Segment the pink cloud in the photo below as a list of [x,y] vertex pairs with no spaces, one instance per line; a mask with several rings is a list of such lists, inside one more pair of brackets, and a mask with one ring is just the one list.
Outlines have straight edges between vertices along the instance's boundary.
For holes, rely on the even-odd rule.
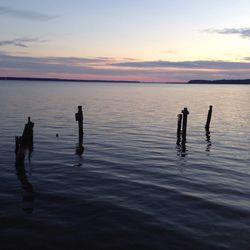
[[72,79],[109,80],[129,80],[161,82],[182,81],[187,81],[191,79],[202,79],[241,78],[250,78],[250,62],[235,62],[213,61],[181,61],[177,62],[165,61],[143,61],[119,59],[106,57],[88,58],[62,57],[38,57],[16,56],[0,53],[0,76],[33,77],[50,77]]

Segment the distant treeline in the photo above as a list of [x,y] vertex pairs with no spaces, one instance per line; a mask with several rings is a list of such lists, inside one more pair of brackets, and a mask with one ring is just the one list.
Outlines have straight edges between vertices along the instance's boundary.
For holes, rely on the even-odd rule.
[[250,79],[224,79],[220,80],[191,80],[187,83],[196,84],[250,84]]
[[73,79],[69,79],[51,78],[42,78],[24,77],[0,77],[0,80],[7,80],[24,81],[47,81],[68,82],[104,82],[121,83],[140,83],[140,81],[134,81],[116,80],[87,80]]

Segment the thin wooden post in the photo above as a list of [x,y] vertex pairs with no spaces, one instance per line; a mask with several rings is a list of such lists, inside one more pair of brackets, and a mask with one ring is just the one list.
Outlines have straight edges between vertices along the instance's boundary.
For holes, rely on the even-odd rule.
[[80,156],[82,155],[84,150],[83,143],[83,115],[82,106],[78,106],[78,111],[75,115],[75,120],[78,121],[78,130],[79,128],[78,135],[78,144],[76,148],[76,154]]
[[81,154],[82,155],[84,151],[83,140],[83,135],[79,130],[78,144],[76,146],[76,151],[75,149],[76,154],[80,156],[81,158]]
[[186,137],[187,125],[187,116],[189,113],[189,112],[186,107],[182,110],[183,117],[182,130],[182,145],[185,145],[186,141]]
[[177,140],[176,144],[179,145],[181,141],[181,128],[182,118],[182,114],[178,114],[177,117],[178,117],[177,126]]
[[211,105],[210,104],[207,117],[207,121],[205,127],[206,130],[209,130],[210,126],[211,119],[212,115],[212,110],[213,106]]
[[78,106],[78,111],[75,115],[75,120],[78,121],[78,122],[79,134],[80,132],[83,133],[83,117],[82,106]]

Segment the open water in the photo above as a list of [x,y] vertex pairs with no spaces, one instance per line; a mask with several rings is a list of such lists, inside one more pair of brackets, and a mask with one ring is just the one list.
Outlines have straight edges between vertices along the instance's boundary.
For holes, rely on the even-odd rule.
[[[126,249],[163,249],[230,249],[245,250],[250,249],[250,128],[250,86],[238,85],[131,84],[115,83],[29,82],[0,81],[0,241],[1,249]],[[34,148],[30,163],[27,158],[22,169],[15,166],[15,135],[21,135],[28,116],[34,123]],[[182,152],[176,145],[177,114],[185,107],[189,109],[186,152]],[[78,105],[83,105],[84,116],[83,155],[77,155],[78,139],[78,126],[74,116]],[[209,105],[214,105],[209,138],[205,132],[204,127]]]

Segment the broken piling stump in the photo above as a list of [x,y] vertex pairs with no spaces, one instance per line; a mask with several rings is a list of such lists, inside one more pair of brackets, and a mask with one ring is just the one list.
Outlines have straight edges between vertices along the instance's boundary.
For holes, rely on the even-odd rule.
[[22,136],[16,136],[15,139],[15,149],[16,157],[20,160],[24,160],[26,151],[27,149],[29,152],[29,159],[31,154],[31,153],[33,150],[33,130],[34,124],[35,123],[31,122],[30,117],[28,117],[28,123],[26,123],[24,128]]

